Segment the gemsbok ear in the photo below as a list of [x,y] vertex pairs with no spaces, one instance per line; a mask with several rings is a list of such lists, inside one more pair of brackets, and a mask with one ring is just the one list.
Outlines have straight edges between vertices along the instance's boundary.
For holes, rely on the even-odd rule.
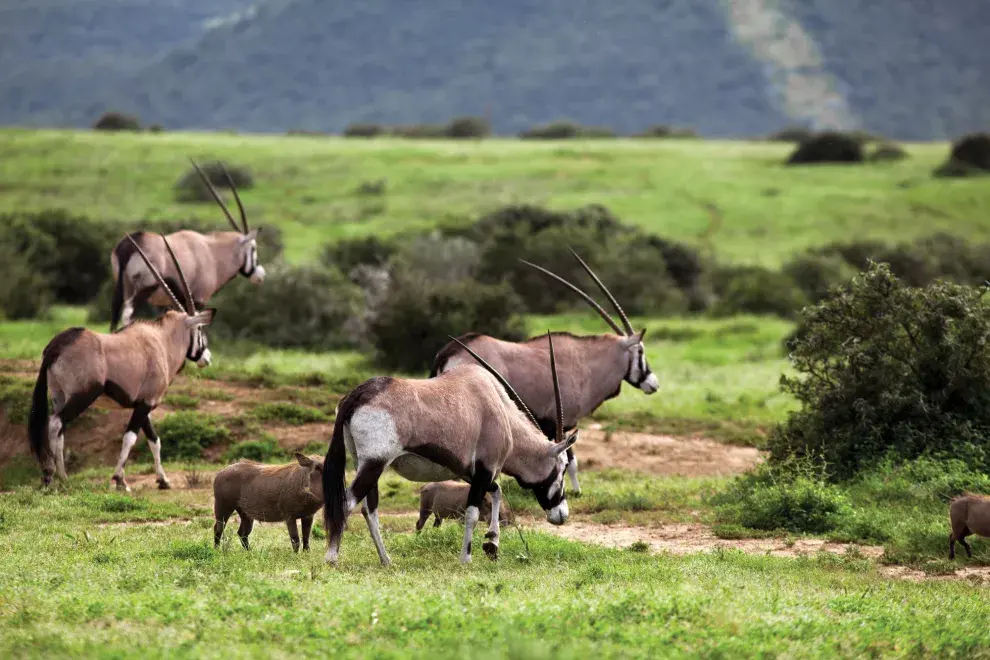
[[627,348],[637,345],[642,342],[644,337],[646,333],[646,329],[644,329],[639,332],[628,336],[624,338],[624,346]]
[[184,320],[187,327],[190,327],[202,325],[209,325],[214,319],[217,310],[213,308],[207,308],[196,313],[195,315],[189,316]]
[[240,238],[238,243],[243,244],[256,239],[258,234],[258,229],[252,229],[247,234],[243,234]]
[[565,440],[562,442],[553,444],[551,450],[555,456],[558,456],[574,445],[577,439],[577,432],[575,432]]

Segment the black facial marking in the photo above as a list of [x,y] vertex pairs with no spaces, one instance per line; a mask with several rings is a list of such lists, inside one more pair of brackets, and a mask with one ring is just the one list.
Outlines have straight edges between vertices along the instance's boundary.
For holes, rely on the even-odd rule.
[[517,476],[515,477],[520,486],[526,489],[533,491],[535,497],[543,510],[548,511],[561,503],[565,498],[563,487],[552,497],[548,494],[551,487],[555,482],[558,476],[556,470],[552,470],[550,474],[543,481],[531,483],[524,480]]

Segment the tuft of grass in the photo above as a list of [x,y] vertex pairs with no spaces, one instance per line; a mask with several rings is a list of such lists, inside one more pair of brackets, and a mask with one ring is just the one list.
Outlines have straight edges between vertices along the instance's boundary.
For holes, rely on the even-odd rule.
[[287,459],[287,453],[280,446],[273,436],[266,434],[259,439],[242,441],[231,446],[224,457],[229,462],[233,462],[243,458],[259,462],[270,462]]
[[31,406],[31,399],[34,386],[33,381],[4,374],[0,374],[0,408],[9,422],[15,424],[27,424]]
[[302,425],[312,423],[326,422],[330,417],[318,409],[312,407],[289,402],[268,402],[257,404],[250,413],[261,422],[274,423],[280,423],[292,425]]
[[178,393],[168,393],[163,402],[165,406],[181,410],[193,410],[199,407],[199,399],[189,395]]

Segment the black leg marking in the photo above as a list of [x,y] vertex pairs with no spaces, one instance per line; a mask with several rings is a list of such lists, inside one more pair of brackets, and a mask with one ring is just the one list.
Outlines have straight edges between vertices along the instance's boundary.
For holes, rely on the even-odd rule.
[[296,519],[290,518],[286,523],[292,547],[294,552],[298,552],[300,544],[297,526]]
[[[309,543],[311,531],[314,519],[312,516],[311,516],[301,518],[302,538],[302,545],[303,551],[309,551]],[[198,304],[196,309],[199,309]]]
[[95,385],[82,392],[73,395],[68,399],[63,407],[56,413],[62,422],[63,432],[68,425],[88,408],[103,392],[103,385]]
[[384,470],[384,463],[380,462],[372,462],[368,461],[361,465],[350,490],[355,502],[359,502],[367,497],[366,507],[371,505],[370,498],[370,492],[374,487],[374,505],[371,510],[377,509],[378,500],[377,483]]

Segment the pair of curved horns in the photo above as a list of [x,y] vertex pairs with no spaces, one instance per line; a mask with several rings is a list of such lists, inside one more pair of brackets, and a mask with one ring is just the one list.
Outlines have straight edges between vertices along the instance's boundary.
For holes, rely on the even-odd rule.
[[606,322],[617,334],[628,336],[635,334],[629,319],[614,297],[593,271],[573,249],[567,247],[579,263],[609,300],[618,314],[625,330],[623,331],[607,312],[593,299],[580,288],[554,273],[542,267],[525,260],[521,259],[519,261],[557,280],[581,296]]
[[126,237],[133,245],[162,288],[170,298],[175,309],[186,313],[191,316],[197,314],[190,288],[175,254],[167,240],[164,234],[159,234],[162,238],[169,254],[174,264],[182,286],[186,304],[182,304],[166,282],[161,274],[151,262],[149,258],[132,236],[127,233]]
[[[463,342],[457,338],[450,336],[452,340],[456,342],[497,379],[511,397],[520,407],[536,428],[542,430],[534,415],[518,394],[501,374]],[[554,387],[556,411],[556,420],[555,441],[560,442],[564,440],[563,411],[551,333],[548,329],[547,335],[549,344],[551,372]]]
[[213,185],[208,176],[194,160],[190,158],[190,161],[207,187],[212,197],[218,204],[226,217],[235,231],[245,234],[249,233],[249,228],[245,210],[237,192],[233,179],[223,163],[219,163],[231,191],[237,204],[241,218],[242,228],[238,226],[229,210],[216,189]]

